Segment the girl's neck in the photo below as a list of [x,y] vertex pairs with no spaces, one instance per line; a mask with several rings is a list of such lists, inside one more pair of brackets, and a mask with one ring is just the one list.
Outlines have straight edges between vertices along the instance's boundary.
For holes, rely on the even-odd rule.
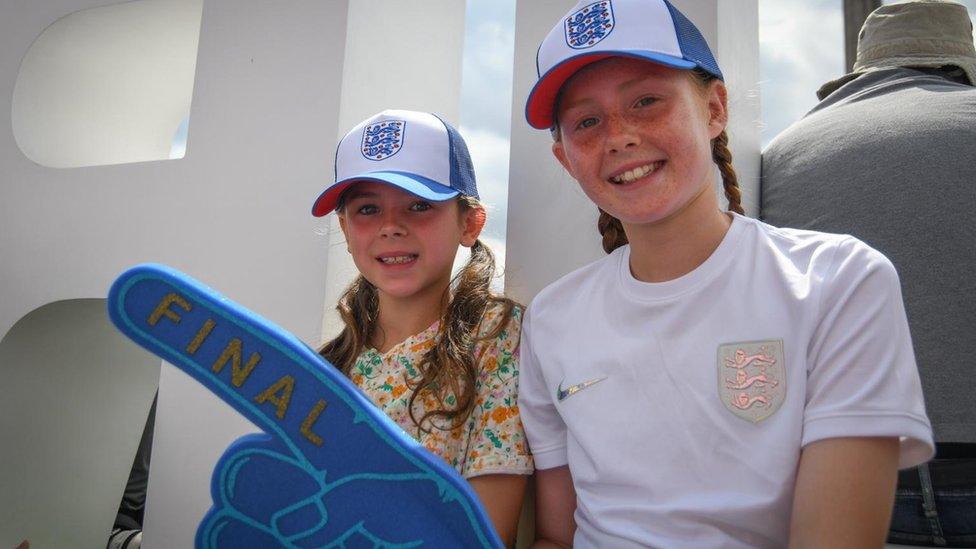
[[732,216],[718,210],[718,200],[709,184],[703,191],[681,210],[662,221],[646,225],[623,224],[631,247],[630,258],[630,271],[636,279],[645,282],[664,282],[678,278],[692,271],[706,261],[720,244],[731,225]]
[[420,293],[404,298],[395,298],[379,290],[377,329],[374,333],[373,340],[369,342],[380,354],[385,353],[408,338],[421,332],[430,326],[441,317],[446,306],[447,285],[438,285]]

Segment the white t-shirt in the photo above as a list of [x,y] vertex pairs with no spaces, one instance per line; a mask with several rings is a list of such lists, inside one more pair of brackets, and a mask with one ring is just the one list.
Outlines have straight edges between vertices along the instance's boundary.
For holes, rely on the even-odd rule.
[[882,436],[901,437],[899,465],[907,468],[929,459],[934,451],[896,272],[887,258],[853,237],[772,227],[737,215],[716,252],[691,273],[664,283],[641,283],[630,274],[628,245],[546,287],[531,303],[524,323],[519,407],[538,469],[569,465],[577,494],[575,544],[580,547],[784,547],[787,542],[796,470],[802,446],[831,437]]

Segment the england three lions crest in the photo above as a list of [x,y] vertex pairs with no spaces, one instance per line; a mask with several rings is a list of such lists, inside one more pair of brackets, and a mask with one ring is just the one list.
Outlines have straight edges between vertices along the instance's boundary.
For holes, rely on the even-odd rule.
[[718,351],[718,391],[721,399],[727,409],[740,418],[757,423],[767,418],[779,409],[786,397],[786,370],[783,340],[766,340],[761,341],[733,343],[720,345]]
[[603,0],[586,6],[574,12],[567,17],[564,28],[567,44],[574,49],[585,49],[593,46],[605,38],[614,29],[614,20],[611,0]]
[[371,125],[367,125],[364,129],[361,150],[365,158],[378,161],[388,158],[398,153],[402,147],[405,129],[405,121],[399,120],[388,120]]

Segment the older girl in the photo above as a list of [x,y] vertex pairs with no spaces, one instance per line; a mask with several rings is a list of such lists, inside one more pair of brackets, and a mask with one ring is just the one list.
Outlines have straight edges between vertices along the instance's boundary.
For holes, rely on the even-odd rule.
[[[539,79],[527,102],[529,124],[554,132],[553,154],[601,211],[599,227],[608,256],[560,279],[537,295],[526,314],[520,406],[538,471],[537,531],[543,543],[592,547],[881,547],[889,518],[897,470],[929,459],[933,448],[896,274],[887,258],[853,237],[775,228],[743,216],[727,141],[727,97],[723,76],[698,29],[666,0],[585,0],[559,21],[538,50]],[[712,188],[714,161],[722,175],[730,212],[721,211]]]

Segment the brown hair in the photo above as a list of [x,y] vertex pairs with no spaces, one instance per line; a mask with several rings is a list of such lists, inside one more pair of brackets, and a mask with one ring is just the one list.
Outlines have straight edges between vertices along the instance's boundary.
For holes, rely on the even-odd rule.
[[[434,346],[425,352],[417,366],[421,378],[412,384],[408,407],[411,418],[420,431],[430,431],[430,426],[449,431],[461,425],[470,415],[476,404],[475,384],[478,374],[474,349],[478,342],[497,338],[515,313],[516,302],[491,292],[490,284],[495,272],[494,254],[480,240],[476,240],[467,263],[454,277],[445,292],[446,306],[441,318]],[[332,363],[346,376],[350,376],[359,356],[376,332],[379,307],[377,288],[361,275],[343,293],[336,307],[345,325],[341,333],[319,349],[318,353]],[[480,335],[482,319],[493,304],[502,304],[502,314],[496,325],[484,335]],[[437,400],[439,408],[425,411],[419,419],[415,416],[414,403],[420,394],[429,394]],[[457,198],[462,213],[481,206],[476,199],[462,195]],[[431,420],[438,419],[446,420],[446,425],[437,425]]]
[[[744,210],[741,204],[741,192],[732,162],[732,155],[728,145],[728,134],[724,129],[720,135],[711,140],[712,152],[712,158],[721,173],[725,195],[728,201],[728,210],[744,215]],[[629,243],[620,220],[599,208],[600,215],[597,224],[598,229],[602,237],[602,246],[606,253],[610,253],[616,249]],[[696,67],[689,72],[696,84],[704,90],[716,77]],[[561,90],[554,105],[554,112],[558,112],[558,105],[562,95]],[[558,128],[554,125],[553,132],[554,139],[559,139]]]

